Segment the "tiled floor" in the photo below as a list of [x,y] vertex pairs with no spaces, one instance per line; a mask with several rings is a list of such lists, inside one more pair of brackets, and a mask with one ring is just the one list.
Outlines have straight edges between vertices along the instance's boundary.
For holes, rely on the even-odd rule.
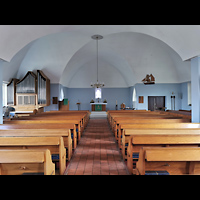
[[129,175],[125,164],[122,159],[121,154],[118,148],[114,137],[111,131],[110,131],[107,119],[90,119],[90,120],[86,129],[82,136],[82,137],[79,143],[69,164],[65,173],[67,175]]

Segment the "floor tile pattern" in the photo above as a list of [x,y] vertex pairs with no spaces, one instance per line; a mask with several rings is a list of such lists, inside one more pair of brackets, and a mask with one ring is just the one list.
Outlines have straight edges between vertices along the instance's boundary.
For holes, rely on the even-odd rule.
[[122,159],[121,154],[118,148],[114,137],[109,127],[107,119],[90,119],[88,125],[83,134],[81,139],[65,172],[66,175],[128,175],[127,167],[126,166]]

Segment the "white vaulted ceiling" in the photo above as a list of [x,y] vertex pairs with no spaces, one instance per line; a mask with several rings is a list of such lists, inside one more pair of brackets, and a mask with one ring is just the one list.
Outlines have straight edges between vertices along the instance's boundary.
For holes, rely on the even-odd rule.
[[147,73],[152,73],[156,78],[156,83],[176,83],[190,81],[190,61],[186,61],[193,57],[200,55],[200,26],[196,25],[189,26],[179,25],[181,26],[169,25],[22,25],[10,25],[8,26],[0,26],[0,58],[6,61],[0,61],[0,66],[4,66],[4,72],[3,77],[4,81],[8,81],[12,78],[22,78],[29,70],[33,71],[40,68],[50,79],[52,83],[60,83],[64,86],[73,88],[90,87],[90,82],[96,81],[96,42],[90,37],[95,34],[103,35],[104,39],[99,41],[99,81],[104,81],[106,87],[129,87],[141,81]]

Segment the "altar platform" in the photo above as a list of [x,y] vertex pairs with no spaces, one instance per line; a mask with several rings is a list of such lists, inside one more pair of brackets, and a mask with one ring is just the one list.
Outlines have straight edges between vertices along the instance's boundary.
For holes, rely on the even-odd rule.
[[92,111],[90,115],[91,120],[92,119],[97,118],[102,118],[100,119],[105,118],[103,119],[107,118],[107,112],[105,111]]

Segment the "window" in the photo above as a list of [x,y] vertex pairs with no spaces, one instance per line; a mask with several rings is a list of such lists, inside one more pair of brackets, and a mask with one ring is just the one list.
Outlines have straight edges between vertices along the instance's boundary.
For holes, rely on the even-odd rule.
[[101,88],[95,88],[95,96],[96,100],[98,98],[102,99],[101,98],[102,95]]
[[5,83],[3,82],[2,86],[2,90],[3,102],[3,106],[7,106],[7,83]]
[[188,85],[188,105],[191,106],[191,82],[189,82]]

